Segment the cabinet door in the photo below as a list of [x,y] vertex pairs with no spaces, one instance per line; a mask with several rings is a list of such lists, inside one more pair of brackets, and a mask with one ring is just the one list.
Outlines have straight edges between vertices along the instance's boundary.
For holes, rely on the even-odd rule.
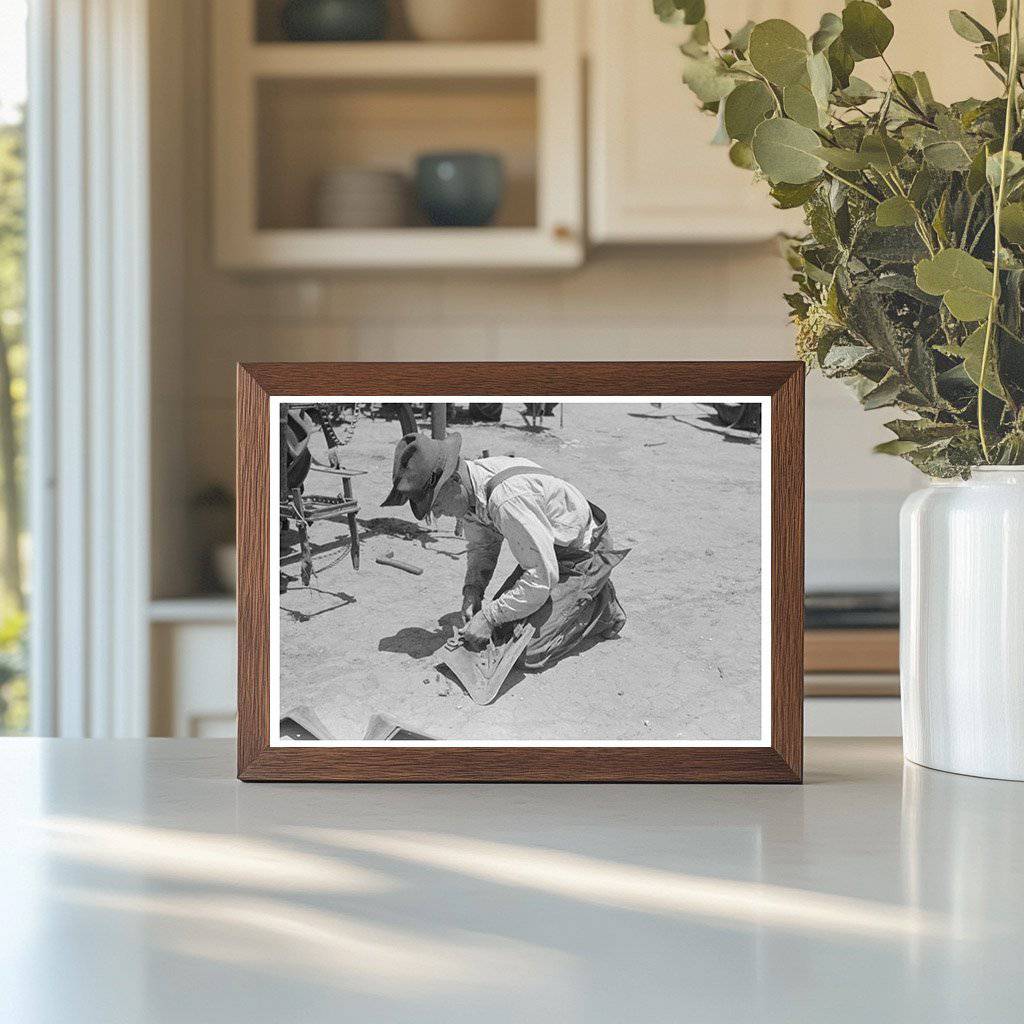
[[[686,38],[689,28],[659,23],[648,0],[589,0],[589,167],[590,237],[596,242],[747,240],[768,237],[780,231],[800,228],[799,211],[783,213],[770,206],[765,185],[753,183],[749,173],[730,165],[725,148],[708,144],[715,131],[715,120],[700,112],[689,90],[682,84],[678,44]],[[886,10],[897,31],[887,56],[896,69],[927,71],[936,97],[946,103],[972,95],[983,98],[998,94],[999,84],[973,55],[973,46],[956,36],[949,23],[945,7],[903,1]],[[824,10],[841,11],[842,4],[808,0],[737,0],[709,6],[714,32],[741,26],[747,19],[786,18],[810,34]],[[957,5],[991,26],[992,10],[989,0],[965,0]],[[878,60],[859,65],[859,75],[879,83],[888,76]]]
[[[689,35],[688,27],[662,24],[654,14],[649,0],[591,0],[589,15],[589,166],[590,236],[594,242],[693,242],[759,239],[800,226],[799,211],[783,213],[771,206],[765,183],[753,183],[751,174],[730,164],[726,147],[709,145],[716,128],[714,119],[699,111],[695,100],[681,80],[679,45]],[[816,28],[823,4],[806,0],[736,0],[727,4],[710,5],[714,32],[738,28],[748,19],[787,18],[808,32]]]

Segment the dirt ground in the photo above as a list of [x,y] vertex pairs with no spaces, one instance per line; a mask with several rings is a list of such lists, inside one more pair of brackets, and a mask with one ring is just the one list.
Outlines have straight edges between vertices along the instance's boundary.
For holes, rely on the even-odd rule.
[[[760,733],[760,438],[719,428],[707,407],[569,403],[535,431],[524,422],[520,405],[506,405],[500,424],[460,425],[464,457],[511,454],[531,459],[570,481],[607,512],[614,545],[633,549],[612,575],[628,620],[620,638],[597,642],[536,674],[514,670],[493,705],[477,707],[458,684],[437,671],[438,652],[452,632],[461,602],[466,546],[449,518],[425,529],[407,508],[379,508],[390,486],[394,443],[401,432],[396,421],[361,419],[342,453],[343,466],[368,472],[355,480],[362,552],[359,572],[350,563],[347,525],[321,521],[311,527],[316,575],[308,589],[300,585],[297,549],[282,536],[281,653],[281,712],[303,705],[311,708],[337,739],[362,739],[371,714],[381,711],[411,729],[442,739],[685,740],[753,739]],[[312,471],[306,493],[337,494],[339,479]],[[419,577],[374,562],[388,553],[424,569]],[[505,546],[491,590],[516,566]],[[320,431],[312,443],[315,456],[326,462]]]

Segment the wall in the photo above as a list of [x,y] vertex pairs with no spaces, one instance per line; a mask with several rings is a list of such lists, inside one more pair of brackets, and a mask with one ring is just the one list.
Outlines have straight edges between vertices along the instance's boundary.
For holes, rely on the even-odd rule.
[[[184,210],[184,313],[180,351],[166,337],[153,397],[159,414],[156,461],[184,485],[158,488],[165,505],[177,501],[181,515],[189,494],[211,482],[231,486],[233,471],[235,361],[277,359],[611,359],[792,358],[792,333],[781,298],[788,270],[771,245],[697,248],[672,247],[598,251],[581,270],[562,273],[369,273],[247,276],[216,271],[209,259],[207,38],[202,1],[188,0],[182,7],[185,62],[181,72],[184,103],[176,115],[172,106],[163,110],[155,129],[170,136],[180,129],[185,143],[179,158]],[[885,412],[867,416],[840,384],[809,379],[807,424],[808,586],[894,586],[897,578],[897,510],[903,495],[915,485],[915,471],[899,461],[870,454],[871,445],[885,438]],[[154,574],[158,595],[188,590],[195,558],[159,557]]]

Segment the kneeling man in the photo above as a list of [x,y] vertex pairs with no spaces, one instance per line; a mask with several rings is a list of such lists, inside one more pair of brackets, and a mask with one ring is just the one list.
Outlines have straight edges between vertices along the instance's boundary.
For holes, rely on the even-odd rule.
[[[461,436],[454,433],[441,442],[420,434],[407,434],[396,446],[392,489],[382,505],[395,507],[408,501],[417,520],[430,513],[463,519],[468,549],[462,608],[465,625],[461,633],[468,649],[479,650],[493,637],[497,644],[507,639],[516,623],[525,619],[537,630],[525,653],[524,668],[539,669],[579,646],[584,640],[616,637],[627,621],[610,578],[611,569],[629,552],[612,548],[606,514],[575,487],[527,459],[500,457],[467,460],[460,458]],[[494,572],[504,540],[519,564],[488,603],[483,596]]]

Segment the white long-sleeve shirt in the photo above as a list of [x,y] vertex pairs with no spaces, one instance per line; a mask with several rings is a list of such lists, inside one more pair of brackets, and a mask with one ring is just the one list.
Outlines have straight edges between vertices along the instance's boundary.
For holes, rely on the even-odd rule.
[[554,545],[587,549],[591,543],[594,525],[588,501],[578,489],[558,478],[549,476],[516,475],[503,482],[493,491],[489,505],[486,499],[486,485],[492,476],[513,466],[538,467],[530,459],[495,457],[466,462],[476,510],[463,518],[467,542],[467,564],[464,591],[484,592],[492,577],[499,557],[503,540],[507,540],[513,555],[524,571],[518,583],[499,598],[485,605],[481,612],[493,626],[527,617],[544,603],[560,575]]

